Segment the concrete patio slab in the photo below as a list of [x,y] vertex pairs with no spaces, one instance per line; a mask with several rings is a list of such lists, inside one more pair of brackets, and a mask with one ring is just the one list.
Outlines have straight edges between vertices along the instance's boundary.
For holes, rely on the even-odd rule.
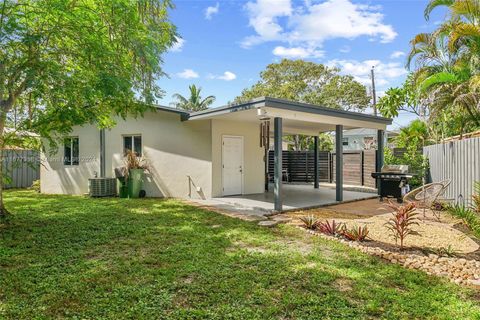
[[[312,185],[294,184],[283,184],[283,211],[288,211],[309,208],[313,208],[340,203],[335,199],[335,189],[326,187],[321,187],[315,190]],[[273,190],[265,193],[248,195],[214,198],[217,200],[234,205],[253,208],[257,210],[262,210],[268,213],[272,213],[274,209],[274,199]],[[368,199],[376,196],[375,194],[362,192],[348,191],[344,191],[344,202],[357,200]]]
[[[194,202],[203,206],[207,206],[216,211],[221,210],[228,212],[234,216],[255,219],[264,219],[274,213],[274,201],[273,190],[265,193],[248,195],[222,197],[205,200],[195,200]],[[307,184],[283,184],[283,211],[288,211],[320,207],[340,203],[335,200],[335,189],[324,186],[314,190],[313,185]],[[345,191],[343,203],[352,201],[375,198],[377,196],[369,192]]]

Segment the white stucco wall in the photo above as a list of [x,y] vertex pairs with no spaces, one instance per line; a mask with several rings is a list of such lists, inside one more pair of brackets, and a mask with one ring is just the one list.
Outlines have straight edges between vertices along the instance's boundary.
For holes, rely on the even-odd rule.
[[41,154],[42,163],[40,167],[40,188],[43,193],[56,194],[83,194],[88,192],[88,183],[87,178],[94,176],[95,172],[99,172],[99,131],[93,126],[89,125],[84,127],[75,127],[69,136],[74,137],[79,137],[79,153],[80,165],[67,166],[63,164],[64,150],[64,146],[62,141],[58,142],[57,152],[52,154],[48,144],[45,145],[46,152]]
[[238,121],[212,120],[212,196],[217,197],[222,196],[222,135],[242,136],[244,139],[244,166],[243,170],[244,178],[243,194],[252,194],[264,192],[264,151],[259,145],[259,128],[258,124]]
[[[106,131],[106,177],[114,177],[114,168],[123,165],[123,135],[138,134],[142,135],[142,151],[148,162],[151,170],[147,175],[144,187],[148,196],[157,197],[205,198],[211,197],[212,183],[211,131],[210,120],[181,122],[178,114],[162,111],[146,113],[143,118],[122,120],[118,118],[116,127]],[[41,167],[41,190],[45,193],[82,194],[88,192],[88,178],[94,176],[94,172],[99,172],[99,131],[93,126],[89,125],[82,127],[75,127],[70,135],[79,137],[80,158],[95,157],[96,161],[90,162],[81,161],[80,165],[68,167],[63,165],[61,161],[55,163],[54,158],[63,158],[63,145],[59,148],[58,153],[52,156],[44,156],[45,167]]]

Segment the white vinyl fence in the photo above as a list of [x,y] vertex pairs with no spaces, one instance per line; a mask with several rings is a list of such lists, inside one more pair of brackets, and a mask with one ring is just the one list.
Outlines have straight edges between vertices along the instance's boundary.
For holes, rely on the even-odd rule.
[[3,169],[3,173],[7,178],[4,188],[27,188],[32,186],[33,181],[40,179],[40,169],[39,152],[35,150],[4,150],[2,162]]
[[452,181],[446,192],[445,197],[449,199],[454,199],[456,202],[463,201],[468,204],[474,191],[474,181],[480,181],[480,137],[455,141],[424,147],[423,152],[429,161],[430,171],[430,177],[433,182],[437,182],[448,179]]

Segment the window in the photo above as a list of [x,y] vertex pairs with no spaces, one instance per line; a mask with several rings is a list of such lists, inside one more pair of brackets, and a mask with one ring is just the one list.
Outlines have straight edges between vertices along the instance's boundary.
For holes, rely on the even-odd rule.
[[77,137],[69,137],[64,139],[64,165],[79,165],[79,138]]
[[347,138],[343,138],[342,141],[342,145],[344,146],[348,146],[349,142],[349,139]]
[[141,135],[126,135],[128,136],[123,136],[123,144],[124,154],[126,154],[127,150],[130,150],[135,152],[137,156],[142,156],[142,139]]

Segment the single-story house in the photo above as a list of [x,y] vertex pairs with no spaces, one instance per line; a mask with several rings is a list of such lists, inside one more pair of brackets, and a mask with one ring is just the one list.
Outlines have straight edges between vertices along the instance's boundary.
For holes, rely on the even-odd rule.
[[[146,158],[150,168],[144,186],[147,196],[154,197],[172,197],[194,199],[206,199],[234,195],[260,194],[265,192],[265,150],[260,145],[260,123],[266,121],[270,122],[271,133],[274,137],[275,161],[275,182],[273,188],[274,210],[282,210],[282,134],[302,134],[316,136],[319,132],[336,131],[337,150],[342,147],[342,133],[344,129],[363,128],[375,129],[381,138],[391,119],[267,97],[262,97],[246,103],[209,109],[197,112],[188,112],[168,107],[158,106],[156,112],[148,112],[139,118],[116,119],[118,125],[102,132],[93,125],[76,126],[55,154],[50,154],[48,148],[42,156],[43,164],[41,171],[41,192],[55,194],[84,194],[88,192],[88,178],[99,176],[114,177],[114,169],[123,165],[125,148],[134,150]],[[340,202],[343,198],[342,171],[337,169],[335,199]],[[336,158],[337,167],[342,167],[342,156]],[[383,153],[379,153],[381,166]],[[318,188],[318,180],[313,187]]]
[[[377,148],[377,131],[373,129],[367,128],[358,128],[356,129],[345,130],[343,133],[343,139],[342,143],[344,151],[370,150]],[[385,135],[385,143],[390,145],[389,141],[394,137],[399,134],[395,131],[386,130]]]

